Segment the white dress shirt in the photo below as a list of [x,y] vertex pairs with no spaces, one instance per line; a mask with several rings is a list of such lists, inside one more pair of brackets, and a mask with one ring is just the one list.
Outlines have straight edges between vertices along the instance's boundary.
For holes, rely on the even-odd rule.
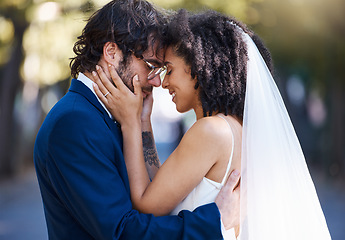
[[93,81],[87,77],[87,76],[82,73],[79,73],[77,80],[81,81],[81,82],[89,88],[93,93],[94,94],[101,105],[106,111],[111,119],[113,119],[112,115],[111,114],[100,99],[98,97],[94,90],[92,85]]

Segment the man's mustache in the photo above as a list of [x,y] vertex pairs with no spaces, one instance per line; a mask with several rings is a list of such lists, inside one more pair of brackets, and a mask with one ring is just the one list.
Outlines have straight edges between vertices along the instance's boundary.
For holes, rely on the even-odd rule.
[[[153,86],[149,85],[147,86],[143,86],[142,89],[143,92],[151,93],[153,90]],[[133,92],[134,92],[134,86],[132,81],[129,81],[128,83],[125,81],[123,81],[126,86]],[[111,83],[116,87],[116,86],[113,80],[111,79],[110,78]],[[120,77],[120,74],[116,68],[117,75],[118,74]],[[130,78],[133,79],[135,75],[134,75]]]

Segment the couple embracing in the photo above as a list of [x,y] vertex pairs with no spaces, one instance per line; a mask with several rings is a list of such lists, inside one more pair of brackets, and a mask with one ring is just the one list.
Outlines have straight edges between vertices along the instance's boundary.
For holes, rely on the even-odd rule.
[[[224,239],[330,239],[328,229],[296,135],[271,73],[272,66],[269,52],[258,37],[243,24],[236,20],[213,11],[191,14],[184,10],[168,15],[159,11],[151,4],[143,0],[115,0],[106,5],[91,16],[74,47],[75,56],[71,62],[72,82],[68,93],[55,105],[47,116],[37,136],[34,152],[35,165],[43,201],[48,231],[49,239]],[[185,134],[177,148],[161,166],[155,146],[150,119],[153,104],[152,89],[161,85],[170,93],[178,111],[185,112],[194,109],[197,121]]]

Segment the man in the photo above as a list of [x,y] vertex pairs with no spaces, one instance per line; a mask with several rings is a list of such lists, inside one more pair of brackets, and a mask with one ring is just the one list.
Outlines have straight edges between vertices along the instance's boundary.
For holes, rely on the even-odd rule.
[[153,215],[141,214],[132,208],[127,173],[122,151],[122,135],[119,127],[95,95],[92,88],[91,73],[97,64],[106,69],[108,64],[114,64],[119,75],[128,86],[132,88],[130,81],[134,75],[138,75],[144,96],[151,96],[152,86],[160,86],[159,72],[163,62],[159,48],[159,38],[162,24],[164,24],[164,17],[147,2],[139,0],[119,1],[111,1],[91,17],[74,47],[77,56],[71,62],[72,75],[79,79],[73,79],[69,91],[54,107],[46,118],[37,136],[34,152],[35,165],[43,201],[49,237],[51,239],[222,239],[221,230],[221,219],[227,229],[233,227],[238,220],[238,202],[239,189],[234,190],[239,178],[237,174],[230,176],[228,183],[223,189],[214,203],[197,208],[194,212],[183,211],[177,216],[154,217]]

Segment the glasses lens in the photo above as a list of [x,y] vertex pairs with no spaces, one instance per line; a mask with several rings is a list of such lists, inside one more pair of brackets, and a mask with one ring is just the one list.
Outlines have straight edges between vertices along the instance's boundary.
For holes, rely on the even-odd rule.
[[162,66],[164,67],[154,69],[148,74],[148,78],[146,79],[150,80],[154,78],[158,75],[160,75],[160,79],[163,81],[166,74],[166,70],[167,70],[166,66]]
[[161,81],[163,81],[165,77],[167,72],[167,69],[164,65],[163,69],[164,68],[160,73],[160,77]]
[[147,79],[150,80],[154,78],[157,74],[155,73],[159,70],[157,69],[152,69],[148,75]]

